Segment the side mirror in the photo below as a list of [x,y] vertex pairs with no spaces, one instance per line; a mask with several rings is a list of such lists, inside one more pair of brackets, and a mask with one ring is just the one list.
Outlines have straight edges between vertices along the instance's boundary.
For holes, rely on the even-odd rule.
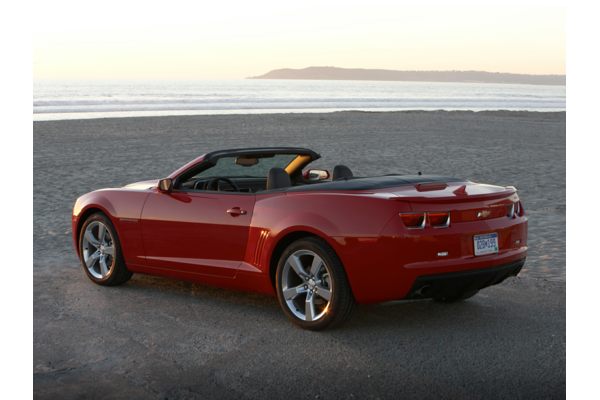
[[310,169],[304,173],[304,178],[310,182],[316,182],[325,180],[331,177],[329,171],[325,170],[317,169]]
[[158,186],[158,190],[161,192],[165,193],[169,193],[172,191],[173,187],[173,183],[172,179],[168,178],[164,178],[164,179],[159,180]]

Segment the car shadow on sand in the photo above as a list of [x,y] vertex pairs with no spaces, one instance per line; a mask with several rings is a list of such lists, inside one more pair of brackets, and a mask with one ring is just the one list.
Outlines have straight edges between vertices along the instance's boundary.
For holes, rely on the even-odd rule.
[[[456,328],[461,330],[494,325],[511,316],[511,308],[506,306],[504,297],[507,293],[489,293],[493,288],[481,293],[469,300],[448,304],[425,300],[396,301],[378,304],[360,305],[356,307],[350,321],[330,332],[351,332],[405,329],[434,328],[446,330]],[[223,314],[238,314],[247,316],[253,321],[264,319],[261,323],[271,323],[290,324],[280,309],[276,298],[272,296],[220,288],[195,283],[145,275],[135,275],[128,283],[117,290],[127,291],[127,295],[149,297],[158,302],[161,297],[171,302],[214,309],[216,318],[222,319]],[[202,313],[203,321],[208,322],[213,313]]]

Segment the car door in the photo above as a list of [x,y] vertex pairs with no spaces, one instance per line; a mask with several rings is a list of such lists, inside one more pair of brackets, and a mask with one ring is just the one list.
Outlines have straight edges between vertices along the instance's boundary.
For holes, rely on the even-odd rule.
[[142,211],[142,234],[147,266],[157,268],[222,277],[233,277],[244,256],[247,244],[249,228],[255,201],[255,195],[251,193],[243,193],[200,191],[175,191],[168,193],[154,191],[147,200]]

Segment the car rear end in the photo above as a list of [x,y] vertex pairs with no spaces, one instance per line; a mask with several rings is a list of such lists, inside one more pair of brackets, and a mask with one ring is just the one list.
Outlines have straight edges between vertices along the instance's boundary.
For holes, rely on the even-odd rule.
[[447,298],[471,292],[499,283],[508,277],[517,275],[524,264],[527,251],[527,219],[524,208],[514,187],[502,187],[465,182],[448,183],[429,183],[406,186],[393,190],[390,200],[398,202],[398,218],[392,218],[385,228],[382,237],[390,238],[383,247],[388,259],[397,260],[392,268],[402,268],[402,277],[398,292],[402,298]]

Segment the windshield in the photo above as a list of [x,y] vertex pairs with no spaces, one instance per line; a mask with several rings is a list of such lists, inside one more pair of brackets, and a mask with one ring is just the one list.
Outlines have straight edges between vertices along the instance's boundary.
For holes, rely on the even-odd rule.
[[192,179],[220,177],[235,178],[249,177],[256,178],[266,178],[270,169],[275,167],[284,168],[294,159],[299,155],[296,154],[275,154],[277,155],[257,156],[245,156],[225,157],[219,158],[214,166],[203,171],[195,175]]

